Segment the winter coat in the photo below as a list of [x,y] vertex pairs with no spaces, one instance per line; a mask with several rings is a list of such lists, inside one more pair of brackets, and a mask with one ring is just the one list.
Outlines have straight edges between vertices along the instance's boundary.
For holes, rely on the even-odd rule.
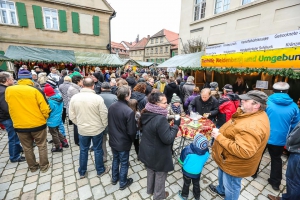
[[[175,115],[179,115],[175,113],[174,112],[172,109],[171,103],[172,104],[171,102],[168,106],[167,111],[168,109],[168,114],[167,119],[170,120],[175,118]],[[185,116],[185,114],[182,104],[180,104],[181,113],[178,114],[181,116]]]
[[58,82],[58,86],[59,86],[64,83],[64,77],[66,76],[64,76],[60,78]]
[[286,146],[287,150],[291,153],[296,153],[300,154],[300,122],[298,122],[298,123],[294,129],[288,134]]
[[137,84],[134,77],[127,77],[126,80],[128,83],[128,84],[132,89],[133,91],[133,89],[136,85]]
[[105,73],[104,78],[105,83],[106,82],[110,82],[110,77],[109,73]]
[[201,173],[204,165],[208,159],[210,155],[208,149],[205,151],[198,148],[193,145],[193,143],[191,143],[191,144],[185,147],[182,151],[179,159],[178,159],[180,164],[182,165],[182,169],[183,175],[187,176],[187,177],[196,179],[200,178]]
[[96,94],[100,94],[101,92],[101,87],[102,83],[98,81],[96,82],[95,82],[94,86],[94,90]]
[[95,72],[94,76],[95,75],[96,75],[96,79],[97,78],[99,82],[103,83],[104,81],[104,77],[102,73],[103,72]]
[[187,99],[187,98],[193,94],[193,91],[195,87],[195,84],[187,82],[183,85],[182,90],[184,103]]
[[69,117],[72,122],[78,126],[78,134],[85,136],[94,136],[98,135],[104,131],[108,123],[107,120],[107,114],[108,112],[106,106],[102,97],[98,95],[96,95],[94,90],[87,88],[80,89],[80,93],[74,95],[70,101],[69,112]]
[[254,113],[244,113],[239,107],[237,112],[233,115],[231,119],[222,126],[219,130],[220,133],[216,139],[212,147],[212,156],[215,161],[220,168],[225,172],[230,175],[237,177],[248,177],[254,174],[259,164],[270,134],[270,128],[268,116],[265,112],[260,110]]
[[147,87],[146,85],[146,90],[145,93],[147,97],[149,93],[150,94],[153,88],[153,86],[151,86],[147,81],[146,83]]
[[62,96],[64,105],[64,108],[67,108],[68,99],[68,95],[67,94],[68,90],[71,85],[71,82],[67,81],[64,82],[64,83],[59,86],[59,90]]
[[266,112],[269,118],[270,122],[271,130],[270,137],[268,143],[269,144],[279,146],[283,146],[286,144],[286,140],[287,136],[294,128],[300,120],[299,108],[298,108],[297,104],[292,101],[294,100],[290,98],[288,94],[284,93],[275,93],[268,97]]
[[233,86],[233,91],[234,93],[238,93],[240,95],[244,93],[245,91],[246,93],[246,88],[247,90],[246,85],[247,84],[244,84],[238,85],[238,83],[234,83]]
[[[118,100],[116,95],[112,94],[111,91],[102,91],[100,95],[102,97],[107,108],[108,110],[110,106]],[[108,134],[108,125],[104,131],[104,134]]]
[[117,89],[118,89],[117,86],[112,86],[111,89],[111,93],[116,95]]
[[168,172],[174,170],[174,168],[171,149],[175,138],[178,131],[178,127],[179,126],[175,125],[171,127],[168,122],[165,116],[155,113],[147,112],[142,114],[141,119],[140,118],[143,131],[143,136],[142,134],[139,152],[138,156],[141,162],[143,162],[147,168],[151,169],[157,172]]
[[61,115],[62,117],[63,105],[63,99],[60,94],[56,94],[48,98],[49,105],[51,110],[49,117],[47,120],[47,126],[52,128],[57,127],[61,124],[62,120]]
[[5,100],[5,91],[7,87],[6,85],[0,84],[0,122],[4,121],[8,119],[10,119],[10,118],[7,102]]
[[219,111],[218,106],[219,108],[219,103],[217,99],[214,98],[216,97],[211,96],[205,103],[202,99],[201,96],[198,96],[193,99],[194,100],[190,103],[189,108],[189,112],[193,111],[194,110],[200,114],[201,115],[203,115],[205,113],[210,113],[209,117],[207,117],[211,120],[213,120],[217,115]]
[[78,93],[80,92],[81,88],[80,86],[74,83],[71,83],[71,85],[68,89],[67,94],[68,99],[66,105],[66,110],[68,114],[69,108],[69,104],[72,97],[73,96]]
[[123,151],[130,151],[131,147],[136,135],[137,131],[136,123],[135,118],[135,114],[133,110],[128,106],[126,101],[122,101],[118,100],[116,103],[114,103],[109,107],[108,112],[108,123],[109,143],[110,147],[116,151],[122,152]]
[[228,121],[236,111],[239,106],[240,102],[238,95],[232,92],[231,92],[224,95],[219,99],[219,112],[217,116],[217,124],[216,122],[217,127],[221,127],[224,123]]
[[174,82],[173,82],[169,83],[169,84],[165,86],[164,93],[166,96],[168,105],[170,103],[174,93],[176,93],[178,97],[179,95],[180,97],[180,93],[178,85]]
[[157,81],[154,85],[153,87],[159,90],[159,91],[163,93],[164,91],[164,89],[167,84],[167,82],[161,83],[163,82]]
[[184,103],[184,106],[187,107],[189,106],[190,102],[192,102],[192,100],[196,97],[200,95],[197,94],[192,94],[192,95],[188,97]]
[[143,110],[144,109],[147,102],[145,96],[146,98],[146,95],[142,93],[135,91],[133,91],[131,95],[131,99],[134,99],[138,101],[138,107],[139,111]]
[[31,132],[40,131],[46,128],[46,121],[49,116],[50,108],[47,100],[45,96],[42,91],[32,86],[35,84],[29,79],[21,79],[18,81],[18,85],[11,86],[6,88],[5,95],[5,99],[8,105],[9,109],[9,113],[13,123],[16,132]]

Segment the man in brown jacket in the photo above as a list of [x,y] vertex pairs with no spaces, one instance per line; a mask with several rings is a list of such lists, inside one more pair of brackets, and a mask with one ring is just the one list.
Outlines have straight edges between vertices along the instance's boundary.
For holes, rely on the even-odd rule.
[[218,176],[219,186],[209,185],[209,189],[213,192],[226,199],[234,200],[238,200],[241,187],[241,181],[243,177],[248,177],[254,174],[259,163],[270,134],[270,125],[268,117],[264,110],[265,110],[268,97],[265,93],[255,90],[247,92],[247,94],[239,95],[241,102],[241,106],[229,121],[228,121],[219,129],[214,129],[211,136],[215,138],[215,142],[212,148],[212,155],[219,168]]

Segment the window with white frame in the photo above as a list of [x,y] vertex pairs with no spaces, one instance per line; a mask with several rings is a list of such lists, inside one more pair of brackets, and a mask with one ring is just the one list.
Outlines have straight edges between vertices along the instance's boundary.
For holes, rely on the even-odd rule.
[[163,39],[165,38],[161,37],[160,39],[160,43],[163,43]]
[[242,0],[242,5],[244,5],[252,2],[256,0]]
[[162,55],[163,51],[163,47],[160,47],[160,52]]
[[153,44],[153,39],[151,39],[151,44]]
[[45,29],[55,30],[59,30],[58,15],[58,11],[55,9],[47,8],[43,8],[43,15],[45,27]]
[[0,0],[0,23],[5,24],[14,25],[18,25],[17,14],[15,4],[13,1]]
[[205,17],[206,1],[207,0],[195,0],[194,9],[194,21],[201,19]]
[[155,48],[155,53],[158,54],[158,48]]
[[165,53],[168,53],[168,47],[165,47]]
[[157,37],[155,42],[158,43],[158,39]]
[[230,0],[215,0],[215,8],[214,13],[217,14],[224,11],[228,10],[230,5]]

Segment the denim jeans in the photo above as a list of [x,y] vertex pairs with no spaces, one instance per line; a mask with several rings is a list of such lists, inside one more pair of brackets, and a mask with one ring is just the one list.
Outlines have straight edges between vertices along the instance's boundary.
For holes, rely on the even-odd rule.
[[102,174],[105,170],[103,159],[102,140],[103,134],[101,133],[95,136],[83,136],[79,134],[80,150],[79,167],[78,171],[80,175],[80,176],[84,176],[87,170],[88,156],[89,149],[90,147],[91,141],[93,141],[94,148],[94,152],[95,162],[97,174],[98,175]]
[[[112,150],[113,155],[112,170],[112,181],[115,182],[119,180],[119,183],[120,187],[124,187],[127,183],[127,177],[129,165],[129,151],[124,151],[120,152],[113,149]],[[119,168],[120,165],[120,170]]]
[[221,194],[225,194],[225,200],[238,200],[239,198],[241,187],[241,182],[242,178],[232,176],[226,173],[219,168],[218,171],[218,178],[219,184],[216,188],[219,193]]
[[286,179],[287,193],[283,194],[282,196],[282,200],[293,200],[300,199],[300,189],[299,191],[300,185],[300,154],[295,153],[291,153],[288,160],[288,164],[286,172]]
[[64,125],[62,121],[61,122],[59,126],[59,131],[65,138],[66,136]]
[[14,129],[13,124],[11,119],[7,119],[7,120],[1,122],[5,127],[6,130],[8,134],[9,146],[9,157],[11,162],[17,161],[20,157],[20,151],[22,150],[22,146],[20,145],[20,141],[18,136]]

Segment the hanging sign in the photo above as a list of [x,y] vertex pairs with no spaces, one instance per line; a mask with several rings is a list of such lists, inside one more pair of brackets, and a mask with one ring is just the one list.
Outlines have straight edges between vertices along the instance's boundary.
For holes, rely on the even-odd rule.
[[206,55],[226,54],[231,53],[246,52],[253,51],[266,50],[284,48],[295,47],[300,46],[300,30],[294,30],[296,31],[292,31],[266,36],[243,40],[230,43],[223,44],[211,46],[206,47]]
[[268,81],[265,81],[257,80],[256,85],[255,87],[259,89],[268,89]]
[[246,68],[246,67],[253,68],[295,68],[300,69],[300,47],[297,48],[290,48],[271,50],[262,51],[248,52],[241,53],[225,54],[206,56],[201,56],[201,67],[223,67]]

